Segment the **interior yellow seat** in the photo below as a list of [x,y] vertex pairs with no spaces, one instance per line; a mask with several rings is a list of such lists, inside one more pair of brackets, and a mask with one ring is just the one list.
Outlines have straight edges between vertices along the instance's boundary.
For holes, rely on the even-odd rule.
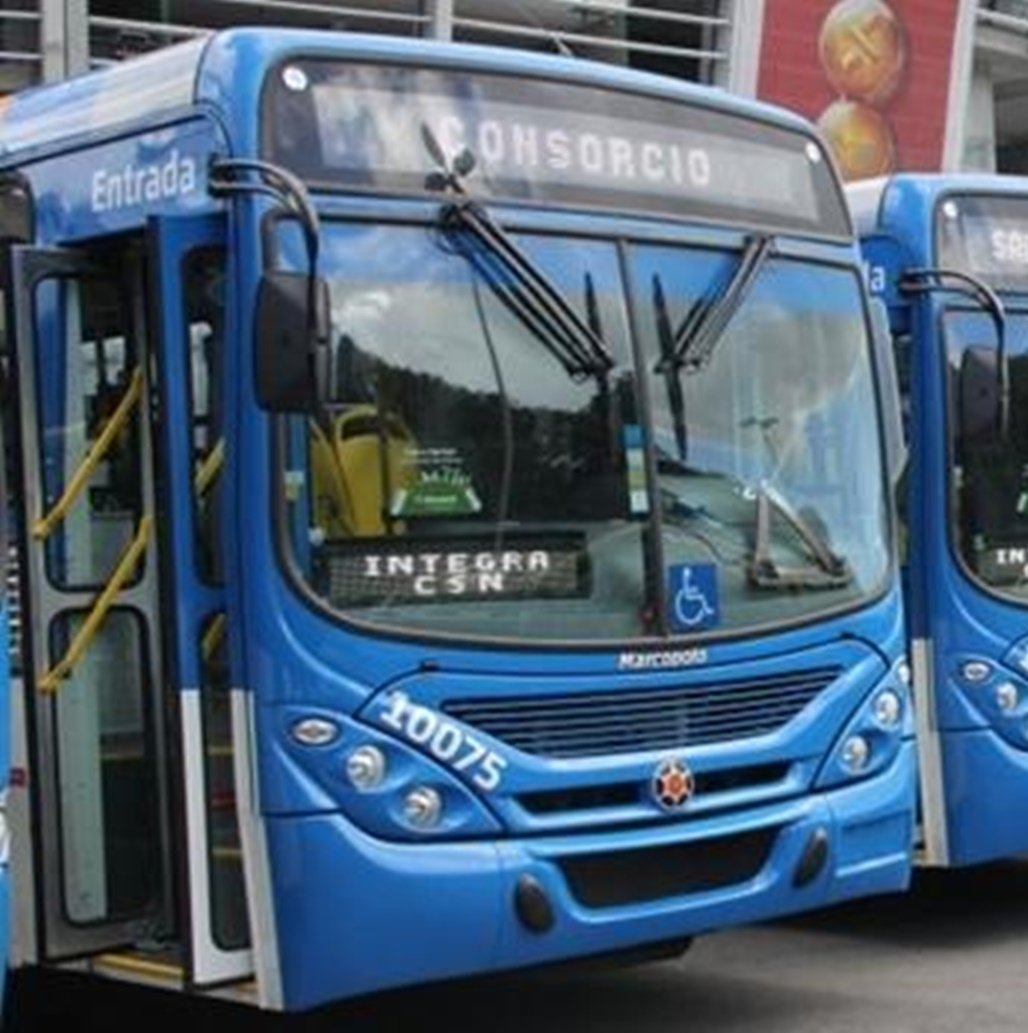
[[417,446],[409,430],[395,414],[383,414],[373,405],[362,403],[332,417],[328,428],[312,420],[310,457],[315,523],[329,537],[363,537],[404,532],[403,522],[386,520],[390,504],[397,492],[410,485],[415,475],[413,456]]

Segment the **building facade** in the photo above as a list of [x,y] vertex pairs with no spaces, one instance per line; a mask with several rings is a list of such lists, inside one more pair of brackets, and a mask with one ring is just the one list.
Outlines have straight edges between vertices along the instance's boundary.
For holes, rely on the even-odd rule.
[[[919,52],[940,42],[937,20],[920,14],[934,3],[948,24],[951,52],[933,75],[948,80],[934,85],[944,129],[937,159],[919,152],[912,165],[1028,173],[1028,0],[801,0],[704,0],[132,0],[0,0],[0,93],[8,93],[42,81],[53,81],[218,28],[243,24],[284,25],[431,37],[553,51],[655,71],[722,87],[737,93],[783,99],[767,88],[769,62],[785,61],[777,41],[797,34],[783,25],[793,8],[826,24],[836,9],[867,21],[879,8],[913,9],[903,28],[917,68]],[[813,67],[825,45],[814,38],[798,60]],[[869,110],[852,139],[868,147],[860,132],[876,116]],[[871,37],[858,28],[860,47]]]
[[435,37],[556,51],[658,71],[731,88],[730,68],[740,63],[733,51],[741,35],[747,35],[746,0],[529,0],[133,0],[4,0],[0,18],[0,89],[9,90],[42,80],[53,80],[214,29],[247,23]]

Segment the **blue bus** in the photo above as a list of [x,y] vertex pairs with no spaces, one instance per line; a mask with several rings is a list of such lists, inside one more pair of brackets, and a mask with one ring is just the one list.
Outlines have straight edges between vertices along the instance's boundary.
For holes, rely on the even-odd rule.
[[1028,851],[1028,824],[1019,817],[1028,785],[1028,640],[1025,623],[1028,590],[1028,485],[1026,405],[1028,343],[1028,180],[1004,176],[904,174],[847,188],[864,251],[870,288],[887,306],[904,402],[911,457],[900,497],[904,544],[907,612],[920,759],[921,853],[926,864],[959,867]]
[[293,1011],[384,988],[589,956],[682,949],[695,934],[907,886],[914,824],[915,754],[890,485],[899,463],[899,412],[888,336],[874,335],[846,199],[821,142],[802,119],[722,94],[602,65],[491,49],[311,32],[233,30],[12,98],[0,119],[0,174],[18,434],[24,674],[25,822],[12,832],[18,871],[15,964],[65,967]]

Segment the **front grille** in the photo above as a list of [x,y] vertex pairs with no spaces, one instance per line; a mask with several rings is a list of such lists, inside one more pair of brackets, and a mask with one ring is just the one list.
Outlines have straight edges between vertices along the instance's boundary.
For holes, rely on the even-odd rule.
[[551,790],[521,794],[515,798],[527,812],[536,815],[540,815],[634,805],[641,799],[640,787],[637,782],[600,786],[594,786],[572,789]]
[[599,908],[639,903],[685,894],[712,890],[743,882],[754,877],[766,862],[778,832],[777,828],[758,830],[717,839],[645,849],[628,850],[560,859],[557,863],[575,899],[586,907]]
[[[539,815],[632,805],[639,803],[648,787],[638,782],[628,782],[568,789],[549,790],[520,794],[515,798],[528,813]],[[782,781],[787,775],[791,766],[787,763],[776,763],[695,774],[695,793],[699,795],[757,787]]]
[[680,748],[761,735],[776,731],[801,712],[841,673],[839,667],[827,667],[738,681],[614,692],[586,692],[547,696],[531,696],[447,701],[442,707],[448,714],[525,753],[554,758],[570,758]]

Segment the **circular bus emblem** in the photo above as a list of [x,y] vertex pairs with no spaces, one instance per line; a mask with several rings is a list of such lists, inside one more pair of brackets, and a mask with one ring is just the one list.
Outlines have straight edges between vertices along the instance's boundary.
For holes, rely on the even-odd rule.
[[685,762],[677,758],[671,758],[661,762],[654,771],[651,785],[654,798],[663,809],[672,811],[681,808],[693,795],[695,788],[695,778]]

